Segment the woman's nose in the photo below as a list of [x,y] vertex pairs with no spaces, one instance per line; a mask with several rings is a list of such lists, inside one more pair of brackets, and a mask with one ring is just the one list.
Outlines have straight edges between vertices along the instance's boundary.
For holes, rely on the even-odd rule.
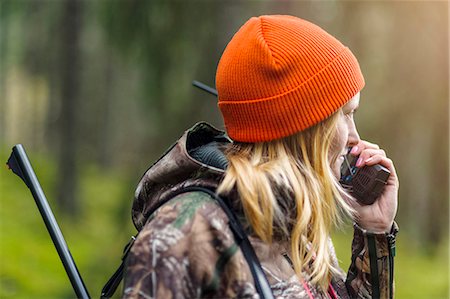
[[353,121],[349,128],[348,145],[350,147],[357,145],[359,143],[360,139],[358,132],[356,128],[356,126],[354,122]]

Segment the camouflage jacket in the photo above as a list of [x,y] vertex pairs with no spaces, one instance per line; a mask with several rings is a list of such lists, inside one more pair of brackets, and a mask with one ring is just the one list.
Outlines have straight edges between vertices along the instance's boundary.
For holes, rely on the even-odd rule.
[[[179,193],[182,189],[191,186],[200,186],[215,190],[224,171],[220,161],[216,158],[197,158],[195,154],[197,149],[212,145],[216,147],[229,142],[225,134],[204,123],[199,123],[183,135],[144,175],[137,188],[132,210],[133,222],[140,232],[126,260],[125,277],[123,292],[123,298],[259,298],[247,263],[229,228],[227,216],[211,196],[203,192],[195,192]],[[308,269],[303,270],[305,279],[299,280],[290,264],[288,246],[282,243],[267,244],[256,238],[249,237],[271,287],[275,298],[393,298],[393,251],[396,231],[396,225],[392,234],[370,234],[355,225],[351,263],[347,276],[343,271],[333,277],[328,292],[323,292],[308,281]],[[332,260],[338,268],[338,262],[333,250]],[[329,246],[333,246],[330,238]]]

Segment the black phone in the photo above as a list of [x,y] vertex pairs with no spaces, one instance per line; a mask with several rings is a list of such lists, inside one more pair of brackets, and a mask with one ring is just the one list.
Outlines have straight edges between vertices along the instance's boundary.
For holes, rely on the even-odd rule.
[[366,165],[361,168],[356,167],[356,163],[359,157],[349,153],[344,157],[344,161],[341,167],[341,174],[340,183],[360,204],[367,205],[373,204],[383,191],[388,179],[390,175],[390,171],[383,166],[378,164],[371,166]]

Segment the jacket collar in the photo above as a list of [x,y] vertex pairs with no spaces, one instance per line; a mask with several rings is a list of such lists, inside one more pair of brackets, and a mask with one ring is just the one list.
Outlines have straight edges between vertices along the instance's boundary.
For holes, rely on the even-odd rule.
[[223,175],[227,163],[223,151],[227,145],[231,143],[225,132],[219,130],[205,122],[199,122],[189,129],[154,163],[149,168],[142,177],[138,185],[136,190],[132,208],[132,218],[135,226],[139,231],[145,223],[148,217],[160,204],[168,196],[181,188],[193,185],[200,185],[209,188],[216,188]]

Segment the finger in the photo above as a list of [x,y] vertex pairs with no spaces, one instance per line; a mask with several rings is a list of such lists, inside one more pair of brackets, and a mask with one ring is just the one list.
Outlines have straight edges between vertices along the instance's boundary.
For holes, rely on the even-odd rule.
[[356,145],[352,147],[351,152],[352,155],[357,156],[361,154],[361,152],[365,150],[366,149],[379,149],[380,147],[376,144],[368,142],[369,141],[360,140],[360,142]]
[[377,155],[381,155],[382,157],[386,157],[386,154],[384,150],[380,149],[366,149],[362,151],[356,164],[357,167],[361,167],[361,166],[365,165],[365,161],[371,157]]
[[[376,164],[382,165],[388,169],[390,173],[388,178],[386,182],[386,186],[390,186],[398,190],[399,186],[399,180],[394,166],[393,161],[388,158],[380,156],[374,156],[370,158],[365,162],[367,166],[372,166]],[[387,189],[386,187],[384,191],[388,190]]]
[[362,166],[361,167],[365,165],[369,166],[373,166],[374,165],[379,164],[387,168],[391,173],[389,180],[390,179],[391,179],[396,182],[398,182],[396,172],[393,161],[390,159],[384,156],[380,155],[374,155],[364,161]]
[[363,165],[372,166],[378,164],[379,164],[388,168],[389,167],[393,165],[393,164],[392,160],[383,155],[379,154],[374,154],[376,155],[372,155],[363,160]]

